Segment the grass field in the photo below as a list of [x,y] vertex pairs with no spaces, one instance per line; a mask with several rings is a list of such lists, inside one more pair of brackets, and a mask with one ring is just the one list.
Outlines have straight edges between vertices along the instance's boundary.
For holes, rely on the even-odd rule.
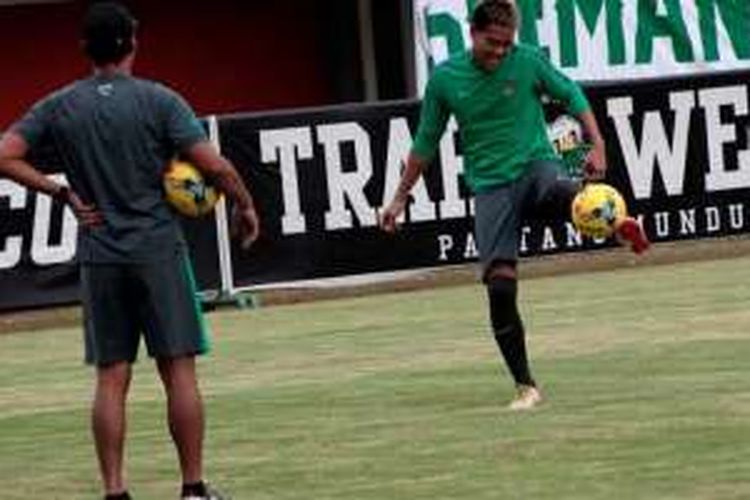
[[[522,300],[536,373],[548,398],[546,404],[532,413],[512,414],[503,408],[513,392],[486,325],[483,291],[478,285],[242,311],[216,312],[208,316],[215,338],[215,353],[200,363],[209,419],[207,476],[238,499],[609,499],[750,499],[750,257],[529,280],[522,284]],[[28,332],[0,336],[0,479],[2,500],[36,498],[97,499],[98,480],[87,424],[91,374],[80,362],[80,333],[77,328]],[[128,461],[131,490],[137,499],[175,499],[177,464],[165,428],[161,392],[150,363],[143,359],[138,365],[131,395]]]

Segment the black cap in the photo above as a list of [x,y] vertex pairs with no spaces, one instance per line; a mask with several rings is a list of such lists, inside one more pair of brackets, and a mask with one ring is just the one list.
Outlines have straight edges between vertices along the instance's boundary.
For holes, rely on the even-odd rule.
[[132,40],[136,26],[136,20],[130,13],[126,7],[116,2],[100,2],[92,5],[89,9],[84,20],[82,37],[84,44],[84,49],[88,56],[97,64],[118,63],[133,50]]

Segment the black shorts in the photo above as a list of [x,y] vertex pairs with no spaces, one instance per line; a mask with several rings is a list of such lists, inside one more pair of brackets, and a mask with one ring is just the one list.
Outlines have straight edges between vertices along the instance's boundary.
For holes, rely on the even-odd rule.
[[580,186],[578,182],[568,179],[564,173],[564,168],[560,162],[552,160],[539,160],[530,162],[523,176],[515,181],[475,195],[475,235],[483,276],[493,262],[500,261],[515,263],[518,258],[521,224],[523,218],[552,217],[555,212],[558,219],[566,219],[570,217],[569,205]]
[[178,251],[174,258],[145,263],[103,264],[81,264],[82,299],[84,312],[85,359],[88,364],[104,365],[120,361],[135,362],[140,339],[143,334],[149,356],[157,358],[169,358],[207,353],[210,349],[210,343],[198,299],[192,268],[187,254],[183,251]]

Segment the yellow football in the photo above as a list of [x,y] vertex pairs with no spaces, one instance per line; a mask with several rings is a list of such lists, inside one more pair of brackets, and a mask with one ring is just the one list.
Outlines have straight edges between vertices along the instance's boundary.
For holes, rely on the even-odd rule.
[[612,186],[602,183],[589,183],[574,198],[571,209],[571,217],[575,226],[583,235],[594,238],[606,238],[613,234],[620,221],[627,217],[627,207],[621,194]]
[[164,174],[163,181],[166,199],[177,212],[189,217],[198,217],[211,212],[220,197],[219,193],[212,185],[208,184],[199,170],[190,163],[182,161],[173,161],[169,166]]

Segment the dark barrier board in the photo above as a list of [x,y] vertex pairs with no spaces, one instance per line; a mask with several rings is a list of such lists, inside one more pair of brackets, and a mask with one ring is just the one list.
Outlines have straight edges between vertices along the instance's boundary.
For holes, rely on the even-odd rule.
[[[262,238],[250,252],[242,252],[232,243],[233,286],[239,288],[260,284],[472,262],[477,258],[471,227],[472,199],[463,185],[460,142],[454,126],[441,143],[440,155],[416,187],[403,230],[393,237],[380,233],[376,226],[378,212],[396,188],[403,158],[407,155],[416,125],[419,102],[401,102],[263,114],[226,116],[218,120],[222,150],[236,165],[254,193],[263,221]],[[608,141],[609,172],[607,180],[623,192],[632,214],[640,215],[654,242],[721,236],[748,232],[747,198],[750,193],[750,71],[686,78],[601,85],[588,88],[587,93]],[[71,213],[52,203],[48,197],[30,193],[9,180],[0,180],[0,309],[58,304],[77,301],[77,271],[73,260],[77,227]],[[523,227],[522,256],[581,251],[611,245],[610,241],[583,241],[567,222],[528,221]],[[184,224],[201,290],[221,287],[215,220],[211,217]],[[59,170],[49,152],[35,152],[40,165],[52,176]]]
[[[234,285],[240,287],[261,283],[316,278],[469,262],[477,258],[471,227],[472,201],[461,180],[460,140],[453,127],[443,140],[440,155],[427,172],[425,182],[418,184],[402,231],[392,238],[376,230],[377,214],[394,192],[403,159],[408,152],[416,125],[419,103],[411,102],[279,114],[235,116],[219,120],[223,152],[236,163],[255,194],[264,220],[262,241],[249,253],[241,253],[236,245],[232,246]],[[590,87],[586,90],[608,142],[609,171],[607,180],[622,191],[633,214],[642,216],[647,231],[655,242],[728,235],[748,231],[748,214],[745,202],[750,186],[750,156],[748,106],[750,90],[750,72],[744,72],[689,78]],[[524,257],[609,246],[612,242],[582,240],[567,222],[529,221],[524,225],[521,253]]]

